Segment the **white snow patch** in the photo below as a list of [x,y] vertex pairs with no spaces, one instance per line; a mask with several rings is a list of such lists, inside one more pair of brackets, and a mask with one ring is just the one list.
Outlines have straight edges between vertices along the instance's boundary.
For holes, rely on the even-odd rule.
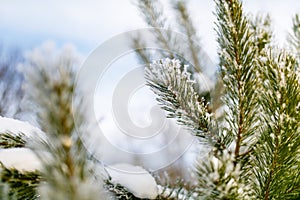
[[123,186],[128,189],[128,191],[132,193],[134,196],[139,198],[154,199],[157,197],[158,193],[157,185],[155,180],[153,176],[147,171],[141,167],[139,166],[134,166],[129,164],[123,163],[118,164],[112,165],[106,168],[106,169],[110,176],[113,183],[122,185]]
[[39,160],[32,150],[28,148],[9,148],[7,149],[0,149],[0,162],[7,168],[11,169],[13,168],[18,170],[19,171],[32,171],[41,170],[42,166],[41,162]]
[[1,117],[0,115],[0,134],[7,132],[9,133],[16,134],[23,133],[25,136],[30,137],[37,135],[41,137],[44,137],[45,134],[39,129],[38,128],[33,126],[27,122],[22,121],[9,118]]

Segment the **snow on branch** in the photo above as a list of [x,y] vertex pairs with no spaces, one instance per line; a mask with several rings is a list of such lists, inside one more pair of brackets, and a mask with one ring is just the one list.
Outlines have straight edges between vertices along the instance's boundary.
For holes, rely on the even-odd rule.
[[164,110],[166,110],[168,113],[167,117],[177,119],[177,123],[184,125],[193,131],[195,134],[197,136],[205,138],[206,134],[209,130],[211,123],[212,117],[209,113],[205,104],[200,99],[197,93],[194,89],[195,81],[190,78],[191,74],[187,70],[189,66],[187,65],[182,66],[179,60],[175,59],[172,60],[168,58],[167,59],[156,61],[149,65],[145,70],[145,76],[147,80],[147,85],[150,86],[154,93],[158,95],[157,100]]
[[[146,170],[139,166],[134,166],[129,164],[123,163],[119,163],[106,168],[110,178],[107,183],[108,185],[108,189],[114,193],[119,194],[117,191],[121,192],[122,195],[126,195],[125,189],[126,188],[128,191],[127,197],[131,194],[138,198],[145,199],[154,199],[158,196],[157,186],[156,182],[153,176]],[[125,187],[124,189],[121,187]]]

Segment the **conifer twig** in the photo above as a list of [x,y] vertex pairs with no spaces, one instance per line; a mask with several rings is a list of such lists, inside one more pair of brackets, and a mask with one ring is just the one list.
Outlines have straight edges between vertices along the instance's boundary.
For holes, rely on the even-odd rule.
[[244,16],[241,3],[236,0],[216,0],[216,12],[218,23],[218,37],[221,74],[225,88],[225,95],[224,100],[229,112],[226,120],[230,128],[226,130],[226,137],[230,137],[224,140],[228,146],[235,140],[235,147],[234,152],[237,159],[242,152],[241,148],[249,147],[249,142],[254,144],[254,135],[258,125],[257,104],[257,92],[256,90],[258,85],[255,70],[255,47],[247,18]]
[[[157,101],[161,104],[162,108],[168,112],[168,117],[177,119],[178,123],[184,125],[192,130],[196,136],[198,136],[202,138],[211,139],[212,133],[209,133],[212,121],[212,117],[209,113],[205,104],[198,101],[199,98],[193,87],[194,81],[190,79],[190,74],[187,70],[188,66],[181,66],[180,60],[172,60],[168,59],[157,61],[147,67],[145,71],[145,75],[147,80],[147,83],[151,88],[158,96]],[[207,134],[211,134],[209,138]]]
[[20,147],[24,147],[26,143],[25,139],[25,135],[20,133],[16,135],[11,133],[0,133],[0,148],[7,148]]

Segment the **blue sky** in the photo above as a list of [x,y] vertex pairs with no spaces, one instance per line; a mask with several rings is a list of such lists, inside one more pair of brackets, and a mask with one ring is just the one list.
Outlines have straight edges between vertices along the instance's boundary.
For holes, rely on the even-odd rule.
[[47,0],[43,1],[37,1],[33,0],[25,1],[16,1],[1,1],[0,12],[0,22],[1,40],[7,43],[28,47],[32,47],[46,40],[54,40],[57,44],[66,43],[72,43],[85,53],[90,51],[102,42],[114,35],[124,31],[142,27],[142,23],[137,16],[135,8],[129,1],[118,1],[114,0],[105,2],[101,1],[51,1]]
[[[58,45],[66,43],[72,43],[77,47],[79,51],[86,55],[103,42],[116,34],[135,29],[147,27],[143,22],[136,8],[133,4],[134,0],[112,0],[108,1],[98,0],[90,0],[86,1],[78,0],[73,1],[69,0],[64,1],[54,0],[46,0],[42,1],[32,0],[23,1],[17,0],[1,0],[0,13],[0,41],[5,44],[9,45],[20,46],[24,48],[30,48],[38,45],[47,40],[54,40]],[[266,11],[270,13],[274,22],[274,29],[279,41],[282,42],[286,33],[291,27],[291,18],[293,13],[300,12],[300,1],[290,0],[244,0],[244,6],[247,12],[251,12]],[[212,0],[190,0],[190,9],[202,40],[202,44],[212,57],[216,56],[215,51],[216,47],[213,21],[214,17],[212,13],[214,9],[214,4]]]

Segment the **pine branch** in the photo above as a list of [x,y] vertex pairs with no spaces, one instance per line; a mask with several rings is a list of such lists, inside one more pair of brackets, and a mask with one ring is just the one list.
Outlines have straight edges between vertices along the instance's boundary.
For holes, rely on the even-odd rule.
[[25,135],[21,133],[16,135],[11,133],[1,133],[0,136],[0,148],[9,148],[20,147],[24,147],[26,143],[25,139]]
[[146,51],[147,51],[145,42],[142,41],[141,36],[136,36],[136,37],[132,39],[132,46],[135,50],[137,54],[139,60],[143,62],[142,63],[146,64],[151,63],[152,57],[151,59],[151,54],[147,53]]
[[42,180],[40,174],[37,172],[19,172],[18,170],[14,169],[8,169],[3,166],[1,166],[1,171],[0,176],[1,174],[1,180],[9,185],[8,190],[8,194],[10,198],[23,200],[24,199],[33,200],[38,199],[39,196],[36,191],[38,185],[41,181]]
[[[163,186],[158,186],[159,190],[159,195],[154,199],[157,200],[192,200],[197,199],[197,196],[192,196],[194,195],[193,190],[189,191],[185,190],[183,186],[184,183],[180,181],[175,183],[175,186],[171,187],[166,186],[162,187]],[[119,184],[115,184],[111,182],[112,181],[108,179],[106,180],[105,181],[105,188],[114,195],[116,199],[125,200],[141,200],[140,198],[136,197],[130,192],[126,188]]]
[[263,53],[263,51],[266,47],[270,46],[273,36],[273,32],[271,28],[271,18],[269,15],[265,15],[265,16],[261,14],[262,15],[258,15],[253,19],[249,21],[250,23],[250,28],[254,38],[254,42],[256,47],[257,47],[257,52],[258,56]]
[[[96,199],[105,199],[106,195],[102,193],[101,182],[96,181],[95,177],[89,172],[88,161],[88,154],[82,143],[78,134],[80,130],[82,121],[76,121],[78,128],[75,126],[74,115],[81,115],[81,110],[72,107],[73,98],[79,97],[75,95],[75,63],[76,59],[72,52],[67,48],[62,51],[58,55],[53,52],[48,52],[46,48],[42,48],[28,55],[29,65],[25,68],[26,88],[26,93],[31,101],[35,108],[38,120],[42,129],[48,135],[47,142],[39,141],[32,144],[31,147],[37,155],[43,166],[41,173],[45,181],[39,188],[39,193],[42,199],[87,199],[91,200]],[[46,156],[45,152],[49,153]]]
[[196,191],[201,199],[213,200],[220,199],[240,200],[241,199],[254,199],[250,192],[249,188],[246,184],[241,181],[240,177],[242,173],[241,165],[235,163],[236,160],[235,155],[227,150],[223,150],[222,152],[217,151],[217,153],[211,152],[207,159],[200,160],[197,164],[198,186],[196,189]]
[[200,59],[201,55],[200,46],[198,46],[196,42],[197,42],[201,41],[197,35],[196,30],[194,26],[191,18],[187,9],[186,2],[184,1],[178,1],[174,3],[174,7],[177,14],[177,19],[179,23],[180,27],[183,32],[187,37],[188,41],[188,51],[185,53],[189,55],[189,57],[185,57],[186,59],[191,60],[195,68],[194,68],[197,73],[203,72],[202,71],[203,67],[200,62],[202,60]]
[[199,137],[208,139],[212,139],[213,135],[210,128],[212,124],[212,116],[208,113],[207,108],[204,104],[198,101],[199,98],[197,93],[194,91],[193,87],[194,81],[190,79],[190,74],[187,70],[188,66],[184,66],[183,70],[179,60],[174,60],[166,59],[159,61],[155,62],[147,67],[145,71],[145,76],[147,80],[147,84],[150,86],[154,93],[158,95],[157,100],[164,110],[168,112],[168,117],[177,119],[178,123],[184,125],[194,132],[194,134]]
[[262,116],[266,125],[262,130],[261,136],[259,140],[259,144],[255,150],[255,157],[252,158],[257,167],[254,168],[255,182],[259,183],[256,188],[258,198],[265,199],[293,199],[299,197],[300,189],[300,178],[298,175],[300,172],[300,167],[299,155],[300,149],[299,145],[300,141],[300,117],[299,113],[300,101],[300,78],[297,69],[296,60],[292,57],[284,52],[279,54],[273,53],[270,49],[267,62],[260,62],[263,73],[263,87],[264,91],[261,95],[260,101],[263,108]]
[[[267,55],[267,50],[272,46],[273,32],[271,26],[271,20],[269,15],[258,14],[257,16],[250,18],[249,22],[250,24],[250,30],[255,48],[251,50],[255,52],[255,61],[254,59],[255,66],[259,66],[258,62],[265,62]],[[251,155],[252,156],[257,145],[257,139],[259,134],[256,134],[255,139],[244,152],[240,153],[240,154],[237,158],[238,161],[240,161],[243,168],[243,179],[247,182],[252,183],[251,178],[253,174],[252,170],[254,165],[249,164]],[[255,72],[255,76],[257,83],[255,87],[256,93],[263,93],[263,91],[261,83],[263,82],[262,78],[262,72],[260,67],[256,67]],[[261,128],[266,125],[261,122],[261,118],[257,123]],[[258,102],[256,109],[261,110],[262,109]],[[262,111],[258,111],[259,114]],[[255,97],[258,99],[260,97]]]
[[109,180],[105,180],[105,188],[114,195],[116,199],[125,200],[138,200],[141,199],[136,197],[131,193],[126,189],[126,188],[119,184],[115,184],[113,183]]
[[[142,42],[142,38],[133,38],[133,46],[137,49],[137,53],[139,57],[147,63],[155,57],[155,59],[159,59],[168,57],[172,59],[175,58],[180,60],[186,64],[192,63],[194,65],[193,72],[198,73],[202,72],[204,67],[207,60],[203,54],[202,54],[200,45],[198,44],[199,38],[197,35],[195,26],[193,25],[191,17],[189,16],[189,12],[184,1],[173,2],[174,11],[175,10],[177,19],[174,24],[178,26],[184,34],[185,34],[186,38],[182,40],[182,38],[177,38],[178,36],[171,31],[168,19],[169,17],[164,14],[163,6],[161,2],[157,0],[153,1],[147,0],[137,1],[137,5],[143,17],[145,22],[150,26],[155,28],[153,32],[154,38],[160,49],[155,51],[155,56],[150,54],[146,55],[144,49],[142,48],[146,46],[147,41]],[[160,57],[157,56],[159,53]]]
[[216,0],[216,14],[218,22],[217,25],[218,41],[220,50],[219,54],[220,58],[221,74],[225,88],[225,93],[224,101],[228,109],[228,114],[226,120],[230,128],[224,128],[225,133],[222,137],[226,146],[232,145],[233,140],[235,145],[234,150],[235,157],[238,158],[241,153],[248,150],[249,147],[255,143],[255,137],[254,137],[258,124],[257,90],[258,84],[255,73],[256,68],[255,65],[255,48],[254,40],[249,27],[249,23],[243,13],[241,3],[236,0]]
[[[198,43],[200,38],[197,35],[195,26],[193,25],[191,17],[184,1],[173,2],[173,5],[177,19],[174,24],[179,27],[184,35],[175,34],[170,29],[167,23],[168,16],[164,15],[164,10],[161,2],[157,0],[153,1],[145,0],[137,2],[140,11],[144,17],[144,21],[149,25],[156,28],[153,32],[154,39],[160,48],[155,50],[155,54],[147,52],[147,41],[140,36],[133,38],[132,42],[138,56],[146,64],[152,63],[150,61],[168,57],[172,59],[175,58],[186,64],[195,66],[188,69],[196,79],[194,80],[202,82],[204,80],[198,80],[198,74],[201,74],[208,60],[205,54],[202,54],[201,47]],[[199,83],[194,85],[196,92],[199,94],[200,98],[204,97],[207,102],[210,101],[211,93],[210,88],[202,92]],[[217,96],[220,88],[216,88],[213,93]],[[219,104],[215,104],[212,106],[216,106]]]
[[[174,43],[174,39],[171,33],[172,32],[167,30],[169,30],[168,24],[167,26],[168,17],[164,15],[162,3],[157,0],[142,0],[137,2],[137,6],[138,6],[144,19],[148,25],[155,28],[154,32],[153,33],[157,42],[164,51],[161,52],[163,57],[167,57],[174,58],[177,56],[173,53],[175,49],[179,49],[174,47],[177,45]],[[165,29],[165,31],[162,30]]]
[[292,34],[291,32],[288,36],[288,41],[291,47],[295,54],[296,54],[297,58],[299,58],[300,52],[300,19],[298,14],[297,14],[293,17],[293,21]]
[[186,186],[186,182],[184,182],[184,180],[177,179],[173,186],[171,186],[168,184],[167,184],[164,186],[162,186],[158,185],[159,195],[158,200],[195,200],[199,198],[198,194],[195,191],[194,193],[195,189],[194,187],[187,189]]

